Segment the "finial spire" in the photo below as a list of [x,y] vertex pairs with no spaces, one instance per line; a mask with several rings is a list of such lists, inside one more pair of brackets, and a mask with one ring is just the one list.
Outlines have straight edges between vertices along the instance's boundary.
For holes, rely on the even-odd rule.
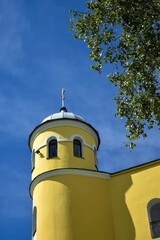
[[62,88],[62,93],[61,97],[62,101],[62,106],[60,110],[60,111],[67,112],[67,110],[65,106],[64,105],[64,101],[65,97],[64,96],[65,90],[66,89]]
[[62,88],[62,93],[61,97],[62,101],[62,109],[64,106],[64,101],[65,97],[64,96],[65,90],[66,89]]

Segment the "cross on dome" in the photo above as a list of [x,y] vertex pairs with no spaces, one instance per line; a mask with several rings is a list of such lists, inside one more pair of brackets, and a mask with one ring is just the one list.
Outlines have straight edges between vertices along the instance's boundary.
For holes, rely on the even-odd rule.
[[64,101],[65,97],[64,96],[65,90],[66,89],[62,88],[62,93],[61,97],[62,101],[62,109],[64,106]]
[[66,89],[62,88],[62,93],[61,97],[62,101],[62,106],[59,113],[55,113],[45,118],[42,122],[43,123],[50,120],[56,120],[65,118],[66,119],[74,119],[79,120],[85,122],[85,121],[82,117],[75,114],[71,112],[68,112],[65,106],[64,101],[65,97],[64,96],[65,90]]
[[62,88],[62,93],[61,97],[62,101],[62,106],[60,110],[60,112],[67,112],[67,110],[65,106],[64,105],[64,101],[65,97],[64,96],[65,90],[66,89]]

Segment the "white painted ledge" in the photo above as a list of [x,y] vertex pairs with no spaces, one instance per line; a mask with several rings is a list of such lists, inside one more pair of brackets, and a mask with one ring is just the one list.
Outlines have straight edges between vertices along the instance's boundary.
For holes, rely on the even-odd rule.
[[39,175],[35,178],[33,180],[30,185],[30,189],[29,190],[31,198],[32,198],[33,194],[33,191],[36,185],[42,181],[45,180],[50,177],[64,175],[74,175],[85,176],[98,178],[105,179],[110,179],[110,174],[107,173],[89,170],[79,169],[65,168],[67,169],[56,169],[49,171],[43,173]]

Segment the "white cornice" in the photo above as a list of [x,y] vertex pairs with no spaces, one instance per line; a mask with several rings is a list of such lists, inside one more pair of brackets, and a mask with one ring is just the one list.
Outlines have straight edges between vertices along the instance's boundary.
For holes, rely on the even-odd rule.
[[55,176],[64,175],[74,175],[85,176],[99,178],[106,179],[110,179],[110,174],[102,172],[98,172],[90,170],[78,169],[72,169],[66,168],[68,169],[57,169],[46,172],[43,173],[39,175],[35,178],[33,180],[30,185],[30,190],[29,188],[31,199],[33,195],[33,191],[36,185],[40,182],[47,179],[47,178]]
[[97,148],[98,148],[99,144],[99,138],[98,134],[94,128],[93,128],[88,124],[87,123],[75,120],[61,119],[62,120],[58,120],[50,121],[46,122],[40,125],[36,128],[35,129],[31,134],[29,144],[31,150],[32,148],[33,142],[36,136],[40,133],[50,128],[62,126],[68,126],[77,127],[82,129],[90,133],[93,137],[95,139]]
[[96,150],[96,147],[94,143],[93,146],[90,145],[86,143],[84,139],[81,135],[75,134],[70,137],[70,139],[61,139],[58,135],[54,134],[52,134],[48,136],[47,137],[44,142],[44,143],[39,146],[34,146],[34,148],[36,151],[42,148],[43,147],[47,146],[48,141],[52,139],[52,138],[57,140],[57,142],[73,142],[73,139],[77,137],[79,137],[81,139],[84,146],[88,147],[94,151],[95,148]]

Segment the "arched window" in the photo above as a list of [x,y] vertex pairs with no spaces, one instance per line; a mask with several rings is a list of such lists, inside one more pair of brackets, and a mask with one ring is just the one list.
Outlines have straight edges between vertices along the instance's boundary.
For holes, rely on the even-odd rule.
[[49,142],[49,146],[48,150],[49,152],[48,157],[50,158],[58,156],[57,155],[57,141],[58,140],[54,139]]
[[32,165],[32,171],[35,167],[35,149],[33,149],[32,152],[32,157],[31,161]]
[[32,223],[32,239],[35,240],[36,240],[36,236],[37,226],[37,209],[35,206],[33,210]]
[[160,199],[153,199],[148,205],[148,212],[150,224],[151,233],[152,239],[159,238],[160,236]]
[[74,139],[73,143],[74,155],[74,156],[78,157],[82,157],[82,147],[81,143],[78,139]]
[[96,168],[98,168],[98,164],[97,151],[95,147],[94,150],[94,159]]

